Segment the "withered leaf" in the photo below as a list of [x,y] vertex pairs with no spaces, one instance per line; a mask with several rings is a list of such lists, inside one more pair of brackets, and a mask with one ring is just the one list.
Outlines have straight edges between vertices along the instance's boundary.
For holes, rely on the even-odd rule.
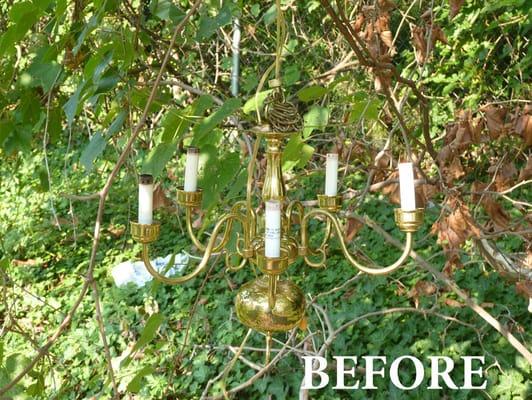
[[361,13],[359,14],[358,14],[354,22],[351,23],[353,30],[357,33],[359,33],[362,29],[365,19],[364,15]]
[[477,225],[473,219],[466,204],[458,202],[456,199],[451,199],[448,203],[449,207],[454,210],[448,215],[443,217],[433,225],[432,230],[433,233],[437,233],[439,242],[443,244],[444,249],[451,250],[459,247],[472,237],[480,237],[480,231]]
[[524,142],[525,142],[526,146],[532,146],[532,116],[526,113],[521,114],[516,120],[515,125],[515,131],[522,137]]
[[522,169],[519,175],[518,181],[520,182],[532,178],[532,156],[528,158],[526,166]]
[[393,46],[393,37],[391,31],[387,30],[380,32],[380,37],[382,41],[387,47],[391,49]]
[[452,179],[458,179],[464,176],[465,172],[459,157],[455,157],[451,163],[449,167],[446,172],[447,172]]
[[363,227],[364,225],[358,219],[350,217],[348,217],[347,220],[345,227],[345,240],[349,242],[353,240],[354,238]]
[[501,192],[510,188],[512,185],[517,174],[517,170],[513,162],[507,162],[502,165],[498,170],[495,179],[495,187],[496,191]]
[[453,308],[462,308],[464,305],[458,301],[454,299],[448,298],[446,298],[444,302],[447,305]]
[[411,297],[430,296],[436,293],[437,289],[437,286],[433,283],[429,281],[419,280],[415,285],[409,292],[408,296]]
[[412,29],[412,40],[415,52],[416,61],[420,64],[425,63],[427,56],[427,46],[425,38],[425,31],[423,27],[414,26]]
[[379,0],[378,2],[379,8],[381,12],[386,12],[394,9],[396,6],[394,2],[390,0]]
[[504,131],[504,123],[507,111],[504,107],[498,107],[494,105],[488,105],[480,108],[480,110],[484,112],[486,118],[486,122],[489,134],[491,139],[497,139]]
[[516,282],[515,287],[517,293],[522,296],[526,298],[532,298],[532,281],[526,280],[522,280],[524,281],[520,281]]
[[440,26],[435,24],[432,27],[432,40],[433,46],[436,41],[439,41],[444,44],[448,44],[448,40],[444,32]]
[[[394,183],[387,185],[382,189],[382,193],[387,196],[388,196],[389,200],[392,204],[400,204],[400,197],[399,184],[397,183]],[[395,171],[387,178],[390,180],[397,180],[398,178],[398,173],[399,172]]]
[[449,0],[450,6],[450,18],[453,19],[458,13],[464,2],[464,0]]
[[485,196],[482,201],[482,204],[486,212],[490,217],[494,224],[497,229],[501,230],[505,229],[509,226],[510,218],[501,205],[495,200],[490,196]]
[[164,208],[168,207],[172,205],[172,201],[167,197],[165,192],[163,188],[160,183],[157,183],[154,189],[153,194],[153,209],[155,210],[160,208]]

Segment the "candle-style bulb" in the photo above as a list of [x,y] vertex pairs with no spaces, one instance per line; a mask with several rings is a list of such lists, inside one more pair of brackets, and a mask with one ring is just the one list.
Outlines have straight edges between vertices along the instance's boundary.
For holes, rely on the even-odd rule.
[[265,256],[269,258],[280,258],[281,231],[281,203],[275,200],[271,200],[265,202]]
[[199,162],[199,149],[194,147],[189,147],[187,151],[186,164],[185,169],[185,173],[184,192],[195,192],[197,189],[198,164]]
[[403,211],[414,211],[416,208],[415,194],[414,177],[413,164],[409,162],[407,163],[399,163],[398,167],[399,171],[400,191],[401,207]]
[[148,174],[142,174],[139,178],[139,183],[138,224],[153,224],[153,176]]
[[330,196],[336,196],[338,188],[337,189],[338,183],[338,168],[339,164],[338,159],[338,153],[328,153],[326,156],[326,170],[325,191],[325,195]]

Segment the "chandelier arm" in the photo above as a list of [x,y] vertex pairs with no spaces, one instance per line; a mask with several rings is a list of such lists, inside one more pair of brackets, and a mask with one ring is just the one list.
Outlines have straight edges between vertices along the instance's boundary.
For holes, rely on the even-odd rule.
[[[410,232],[406,232],[406,240],[405,247],[403,252],[397,261],[390,265],[382,268],[370,268],[363,265],[356,261],[352,254],[348,250],[342,231],[340,223],[337,217],[330,212],[322,209],[314,209],[306,214],[302,221],[301,243],[303,248],[310,250],[308,247],[308,240],[307,223],[310,218],[317,215],[325,216],[331,222],[335,232],[340,242],[341,247],[345,257],[356,268],[365,273],[372,275],[384,275],[392,272],[401,266],[408,257],[413,247],[413,234]],[[307,260],[306,255],[304,260]]]
[[245,245],[249,246],[249,235],[245,227],[245,220],[241,215],[229,213],[229,214],[224,215],[216,225],[209,240],[202,258],[198,266],[190,273],[183,276],[171,278],[165,276],[161,274],[152,266],[149,255],[149,243],[143,243],[142,259],[149,273],[156,279],[166,284],[173,285],[181,284],[189,281],[194,278],[204,270],[208,264],[210,258],[214,251],[215,246],[214,245],[216,239],[220,231],[227,221],[228,224],[234,220],[238,220],[242,224],[244,231],[244,239]]
[[[197,247],[200,251],[204,252],[206,250],[206,246],[199,240],[194,231],[192,224],[192,211],[193,207],[186,206],[186,221],[187,231],[189,236],[195,247]],[[229,240],[232,229],[232,220],[229,220],[220,243],[213,248],[213,253],[217,253],[223,249]],[[230,213],[233,214],[240,213],[239,208],[244,207],[244,210],[246,205],[245,201],[239,201],[232,206]],[[247,229],[249,233],[249,231],[254,228],[246,225],[242,228],[243,230]]]

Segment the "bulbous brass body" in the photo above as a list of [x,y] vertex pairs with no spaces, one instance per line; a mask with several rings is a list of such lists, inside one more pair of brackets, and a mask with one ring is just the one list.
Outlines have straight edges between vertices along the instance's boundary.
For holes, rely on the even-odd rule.
[[268,276],[261,276],[253,281],[245,284],[240,288],[235,300],[236,312],[239,320],[248,327],[266,333],[288,331],[298,326],[304,316],[305,304],[305,299],[304,294],[300,288],[292,282],[288,280],[278,280],[276,286],[276,300],[273,309],[270,309],[269,302],[269,280]]

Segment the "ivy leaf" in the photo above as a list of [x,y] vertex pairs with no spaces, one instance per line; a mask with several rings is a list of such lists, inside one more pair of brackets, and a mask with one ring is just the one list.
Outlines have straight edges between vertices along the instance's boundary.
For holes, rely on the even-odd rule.
[[329,112],[328,108],[321,106],[313,106],[309,111],[309,112],[305,114],[304,119],[303,137],[306,138],[315,130],[323,131],[327,125],[329,120]]

